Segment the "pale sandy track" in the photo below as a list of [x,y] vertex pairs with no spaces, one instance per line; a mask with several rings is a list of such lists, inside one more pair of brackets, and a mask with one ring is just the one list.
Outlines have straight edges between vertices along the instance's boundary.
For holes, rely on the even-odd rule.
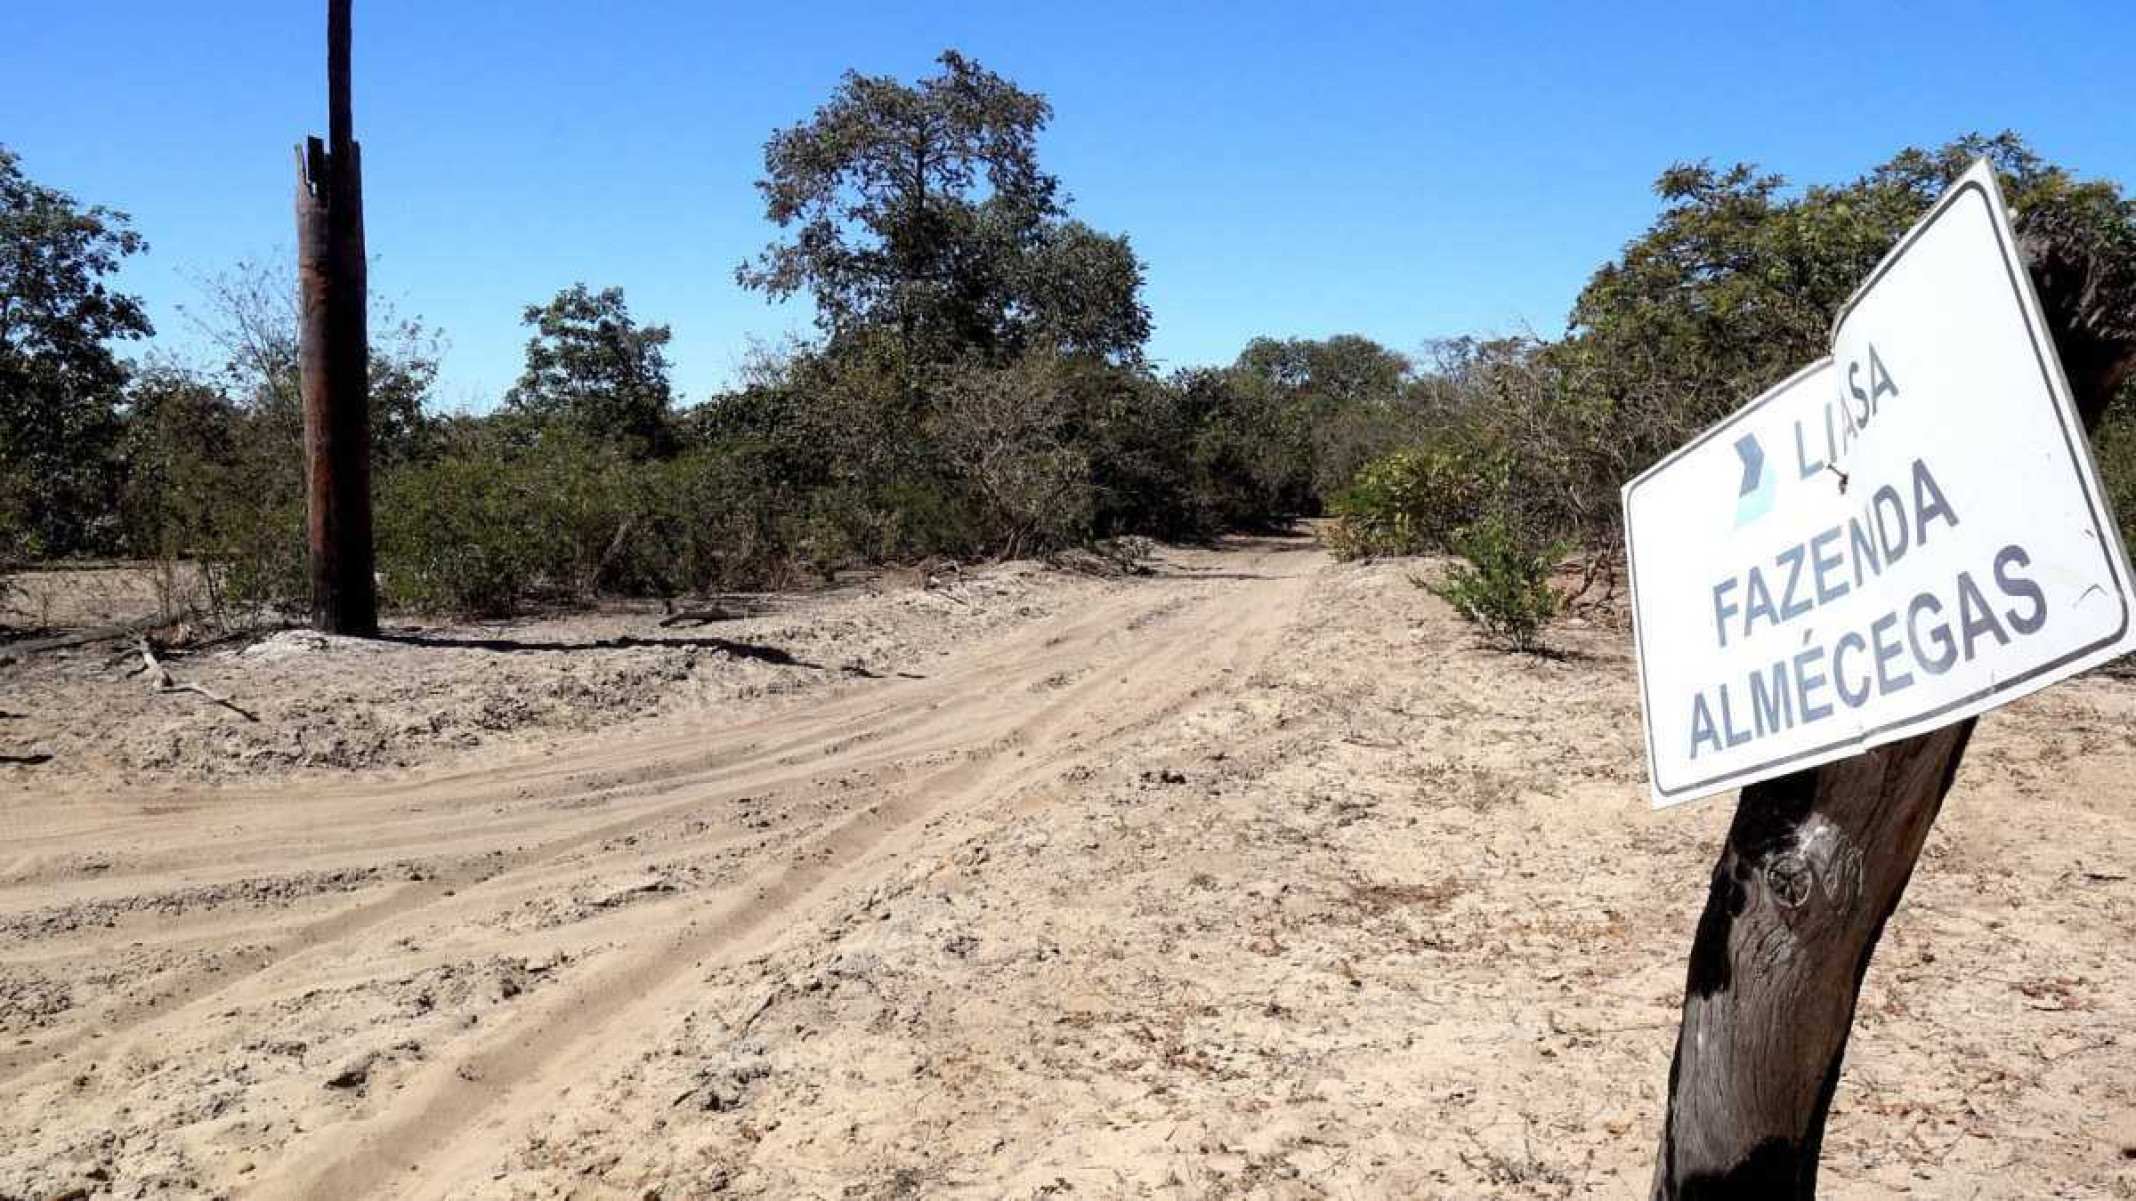
[[[556,734],[549,716],[414,772],[210,771],[195,751],[228,730],[195,713],[143,709],[198,735],[171,778],[118,787],[145,758],[0,794],[0,1201],[203,1198],[477,1201],[727,1198],[1603,1198],[1641,1195],[1649,1171],[1688,945],[1730,803],[1647,809],[1629,648],[1621,630],[1568,622],[1546,659],[1495,652],[1411,580],[1429,563],[1334,564],[1301,539],[1163,552],[1154,577],[1099,581],[1017,564],[974,574],[947,599],[905,588],[814,599],[733,634],[839,665],[864,646],[873,677],[795,667],[728,703],[754,665],[723,660],[684,680],[698,698],[594,733]],[[2136,1198],[2136,683],[2091,676],[1989,716],[1871,970],[1826,1145],[1823,1195],[1842,1198]],[[319,659],[369,673],[336,696],[390,696],[393,720],[590,670],[587,652],[488,659],[344,645]],[[50,674],[38,678],[59,725],[108,696]],[[186,665],[227,689],[309,678],[200,659]],[[632,618],[599,614],[600,633],[537,623],[512,636],[593,644]],[[319,698],[275,694],[288,715]]]
[[[102,988],[76,988],[67,1014],[0,1053],[0,1094],[12,1105],[123,1106],[155,1078],[119,1080],[178,1052],[192,1058],[274,1040],[271,1015],[322,989],[346,991],[498,955],[569,963],[479,1023],[423,1037],[419,1065],[347,1113],[320,1110],[320,1069],[247,1088],[239,1105],[311,1119],[247,1150],[241,1164],[188,1153],[196,1187],[262,1197],[458,1196],[464,1179],[487,1174],[518,1115],[595,1065],[632,1053],[643,1019],[698,985],[707,963],[761,948],[802,923],[825,892],[861,888],[923,827],[967,820],[970,810],[1105,754],[1122,739],[1235,682],[1274,646],[1322,559],[1300,541],[1225,556],[1228,577],[1135,580],[1094,607],[961,649],[924,678],[873,680],[770,716],[622,738],[587,738],[551,754],[471,774],[447,771],[381,786],[314,785],[154,797],[70,795],[12,811],[0,877],[0,919],[13,923],[6,962],[77,979],[122,964]],[[373,1053],[362,1024],[328,1045],[306,1039],[306,1065]],[[593,897],[591,911],[548,923],[534,910]],[[68,870],[88,850],[111,865],[89,875]],[[629,894],[667,871],[667,885]]]

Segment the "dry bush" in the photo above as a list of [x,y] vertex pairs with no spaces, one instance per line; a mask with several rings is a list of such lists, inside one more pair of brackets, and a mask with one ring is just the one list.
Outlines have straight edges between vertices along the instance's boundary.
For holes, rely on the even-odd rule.
[[934,395],[934,437],[953,473],[972,489],[1005,557],[1078,542],[1088,535],[1093,505],[1088,454],[1068,436],[1071,398],[1054,360],[1033,356],[1005,368],[962,366],[944,373]]

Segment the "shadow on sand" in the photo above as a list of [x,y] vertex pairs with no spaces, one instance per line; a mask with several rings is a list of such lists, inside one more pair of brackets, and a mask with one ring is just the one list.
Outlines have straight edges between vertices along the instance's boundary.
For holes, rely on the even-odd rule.
[[431,648],[482,650],[496,653],[565,652],[623,649],[691,648],[720,651],[734,657],[783,666],[792,666],[815,670],[828,670],[823,665],[802,660],[779,647],[708,636],[651,638],[629,635],[586,641],[529,641],[507,638],[456,637],[402,632],[381,632],[377,637],[379,641]]

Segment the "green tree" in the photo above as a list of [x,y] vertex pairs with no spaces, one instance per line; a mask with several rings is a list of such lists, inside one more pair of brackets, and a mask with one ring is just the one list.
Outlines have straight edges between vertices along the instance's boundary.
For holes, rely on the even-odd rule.
[[2136,270],[2136,210],[2109,181],[2080,181],[2065,169],[2045,162],[2013,132],[1968,135],[1935,149],[1907,149],[1854,181],[1790,191],[1783,178],[1740,164],[1723,171],[1704,164],[1678,164],[1662,174],[1655,186],[1664,208],[1651,228],[1593,276],[1575,303],[1568,340],[1559,353],[1602,409],[1601,420],[1630,440],[1624,467],[1636,471],[1825,351],[1830,325],[1839,308],[1903,233],[1974,160],[1985,156],[1996,169],[2028,249],[2084,250],[2089,268],[2123,280],[2102,289],[2108,295],[2127,295],[2126,281]]
[[75,553],[116,535],[112,514],[116,475],[111,456],[119,434],[119,406],[128,372],[109,344],[153,333],[138,299],[111,289],[107,282],[124,258],[145,248],[124,214],[101,206],[83,206],[72,196],[28,179],[16,155],[0,145],[0,504],[0,557]]
[[638,459],[663,455],[673,448],[672,393],[664,348],[672,336],[667,325],[637,325],[619,287],[593,292],[580,282],[560,292],[545,305],[526,307],[522,321],[537,330],[526,346],[525,371],[505,397],[509,409],[541,422],[559,421],[592,438],[616,444]]
[[1186,429],[1192,464],[1190,475],[1195,521],[1207,534],[1238,526],[1263,526],[1297,510],[1286,498],[1294,457],[1284,444],[1285,420],[1267,394],[1260,390],[1244,388],[1237,373],[1229,369],[1191,368],[1177,371],[1164,382],[1164,394],[1174,398],[1180,424]]
[[1009,314],[998,334],[1007,352],[1047,351],[1102,357],[1129,364],[1136,362],[1150,332],[1150,316],[1139,297],[1145,274],[1126,236],[1104,234],[1075,219],[1044,225],[1028,251],[1017,258]]
[[2052,264],[2047,283],[2098,300],[2087,320],[2094,338],[2060,347],[2073,373],[2090,353],[2110,349],[2115,334],[2136,338],[2136,317],[2121,300],[2136,292],[2136,209],[2110,181],[2086,181],[2042,159],[2014,134],[1965,136],[1935,149],[1906,149],[1852,181],[1796,189],[1751,165],[1676,164],[1654,186],[1663,206],[1653,225],[1592,277],[1575,302],[1568,338],[1545,346],[1523,339],[1450,344],[1441,372],[1463,425],[1484,430],[1513,461],[1512,501],[1532,522],[1600,548],[1616,545],[1620,484],[1807,362],[1825,354],[1833,316],[1901,235],[1972,162],[1985,156],[1997,170],[2028,256]]
[[1262,379],[1315,408],[1334,409],[1387,402],[1398,396],[1414,369],[1408,358],[1360,335],[1342,334],[1322,340],[1255,338],[1241,353],[1235,366],[1240,372]]
[[811,293],[823,328],[837,343],[872,328],[893,330],[907,369],[959,359],[975,349],[1003,362],[1030,348],[1132,358],[1148,336],[1148,316],[1139,299],[1141,268],[1125,238],[1107,236],[1065,219],[1057,180],[1038,165],[1035,139],[1052,114],[1049,103],[952,50],[940,55],[941,73],[909,85],[890,77],[846,73],[832,98],[807,121],[776,132],[766,145],[762,191],[768,219],[790,234],[736,271],[740,283],[778,298]]
[[241,459],[243,412],[211,380],[169,363],[153,363],[138,371],[130,384],[124,434],[119,448],[126,475],[120,501],[131,551],[154,557],[178,557],[214,549],[206,544],[216,533],[219,518],[233,508],[233,492],[257,483],[243,478]]
[[1262,422],[1272,442],[1268,452],[1278,456],[1284,507],[1294,512],[1315,512],[1342,489],[1365,463],[1385,452],[1407,431],[1414,367],[1407,357],[1362,336],[1343,334],[1322,340],[1255,338],[1242,352],[1229,372],[1244,403],[1264,411]]

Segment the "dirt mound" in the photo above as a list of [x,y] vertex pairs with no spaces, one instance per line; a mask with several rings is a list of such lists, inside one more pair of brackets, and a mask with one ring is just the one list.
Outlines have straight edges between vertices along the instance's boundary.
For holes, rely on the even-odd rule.
[[189,655],[163,655],[174,676],[230,699],[228,708],[194,694],[153,694],[135,673],[139,656],[123,641],[65,648],[0,666],[7,716],[0,724],[0,755],[41,761],[0,765],[0,788],[34,788],[61,779],[115,779],[132,785],[249,778],[275,773],[399,770],[478,748],[520,745],[558,734],[602,730],[671,715],[721,716],[740,704],[807,693],[868,677],[915,674],[965,640],[1050,615],[1074,602],[1079,588],[1030,563],[968,571],[932,588],[851,588],[823,596],[759,601],[756,616],[732,614],[715,627],[673,621],[656,610],[610,611],[488,626],[390,627],[375,641],[290,630]]

